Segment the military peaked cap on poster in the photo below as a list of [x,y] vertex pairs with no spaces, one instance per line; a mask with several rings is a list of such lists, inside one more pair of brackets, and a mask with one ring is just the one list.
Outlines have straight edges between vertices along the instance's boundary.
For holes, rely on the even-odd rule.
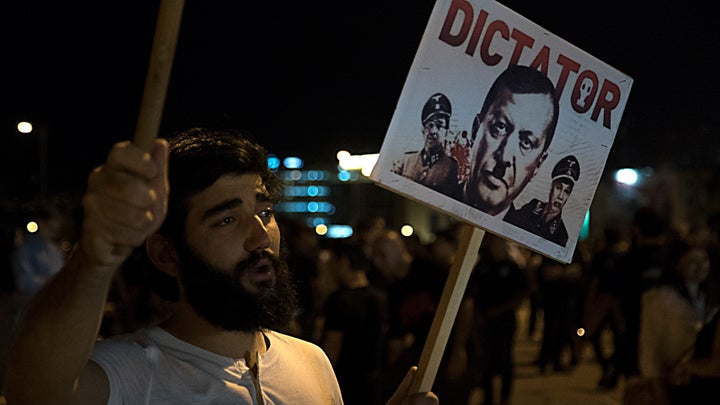
[[552,179],[565,178],[571,180],[573,183],[577,181],[579,177],[580,171],[579,163],[576,157],[572,155],[570,155],[561,159],[555,166],[552,172]]
[[452,112],[450,100],[442,93],[436,93],[428,99],[422,111],[422,124],[424,125],[432,118],[439,115],[449,120],[449,118]]

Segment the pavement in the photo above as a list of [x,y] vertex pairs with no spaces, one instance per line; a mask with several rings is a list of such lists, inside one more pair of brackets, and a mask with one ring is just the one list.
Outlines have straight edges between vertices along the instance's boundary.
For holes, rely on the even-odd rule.
[[[534,363],[538,357],[541,341],[540,332],[528,338],[527,328],[529,311],[527,304],[518,309],[518,327],[514,352],[515,358],[515,380],[509,405],[620,405],[623,391],[623,383],[622,378],[613,390],[602,390],[597,388],[597,383],[600,377],[601,371],[596,361],[589,345],[583,348],[578,364],[567,371],[555,372],[547,370],[543,375]],[[482,389],[475,390],[467,405],[482,405]],[[606,349],[612,349],[611,335],[603,336],[603,344]],[[538,332],[542,329],[541,321],[537,327]],[[495,386],[499,390],[499,379]],[[500,397],[498,392],[494,398]]]

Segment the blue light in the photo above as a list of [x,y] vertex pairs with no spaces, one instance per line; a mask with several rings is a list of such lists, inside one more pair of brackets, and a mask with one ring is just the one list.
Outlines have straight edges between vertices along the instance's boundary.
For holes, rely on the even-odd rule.
[[307,212],[307,204],[303,202],[282,202],[275,205],[275,210],[278,212],[283,212],[296,213]]
[[313,185],[309,186],[285,186],[283,193],[285,197],[293,198],[296,197],[320,197],[327,196],[331,193],[329,187],[325,186],[316,186]]
[[277,170],[280,166],[280,161],[278,157],[274,155],[269,155],[267,159],[268,168],[272,170]]
[[320,205],[316,202],[310,202],[308,203],[307,204],[307,211],[312,212],[318,212]]
[[326,220],[324,218],[318,217],[314,217],[316,218],[312,218],[312,226],[313,228],[319,225],[326,224]]
[[334,214],[336,210],[334,205],[330,203],[326,202],[323,202],[319,203],[319,211],[322,212],[329,214],[327,215],[332,215]]
[[306,192],[306,191],[305,187],[299,186],[288,186],[284,189],[283,193],[285,197],[304,197]]
[[338,178],[339,180],[344,182],[350,180],[351,176],[351,174],[347,171],[343,171],[345,170],[338,172]]
[[581,241],[587,239],[589,235],[590,229],[590,211],[588,210],[585,216],[582,227],[580,233],[579,238]]
[[329,238],[334,238],[332,239],[341,238],[347,238],[353,235],[353,230],[351,226],[347,225],[329,225],[328,230],[325,236]]
[[304,164],[303,160],[297,157],[288,157],[283,160],[283,164],[286,168],[291,169],[298,169],[302,168]]

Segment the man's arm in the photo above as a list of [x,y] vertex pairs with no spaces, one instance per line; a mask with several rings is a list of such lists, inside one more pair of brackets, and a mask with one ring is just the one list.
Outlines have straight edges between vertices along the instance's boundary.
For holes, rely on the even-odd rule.
[[80,374],[91,377],[97,382],[107,384],[107,380],[99,366],[87,363],[102,320],[103,311],[113,275],[134,248],[142,244],[146,237],[158,229],[166,214],[167,196],[167,142],[159,139],[151,156],[128,142],[116,144],[111,151],[106,162],[91,173],[83,200],[84,215],[80,243],[63,269],[46,284],[31,301],[19,327],[9,355],[6,371],[6,398],[10,404],[70,403]]

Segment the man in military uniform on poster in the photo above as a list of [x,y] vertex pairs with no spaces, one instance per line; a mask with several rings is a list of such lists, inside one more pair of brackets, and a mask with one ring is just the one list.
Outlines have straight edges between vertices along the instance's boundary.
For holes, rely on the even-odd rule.
[[505,221],[542,237],[561,246],[565,246],[568,239],[568,233],[562,219],[562,210],[572,192],[575,183],[579,179],[580,170],[579,163],[575,156],[569,155],[560,160],[552,170],[552,181],[547,203],[534,198],[518,210],[512,206],[504,218]]
[[421,118],[425,143],[422,150],[406,152],[401,158],[393,163],[392,171],[425,186],[457,199],[459,190],[458,175],[458,162],[446,153],[443,146],[443,142],[448,136],[450,119],[452,113],[450,100],[443,93],[436,93],[429,98],[423,107]]

